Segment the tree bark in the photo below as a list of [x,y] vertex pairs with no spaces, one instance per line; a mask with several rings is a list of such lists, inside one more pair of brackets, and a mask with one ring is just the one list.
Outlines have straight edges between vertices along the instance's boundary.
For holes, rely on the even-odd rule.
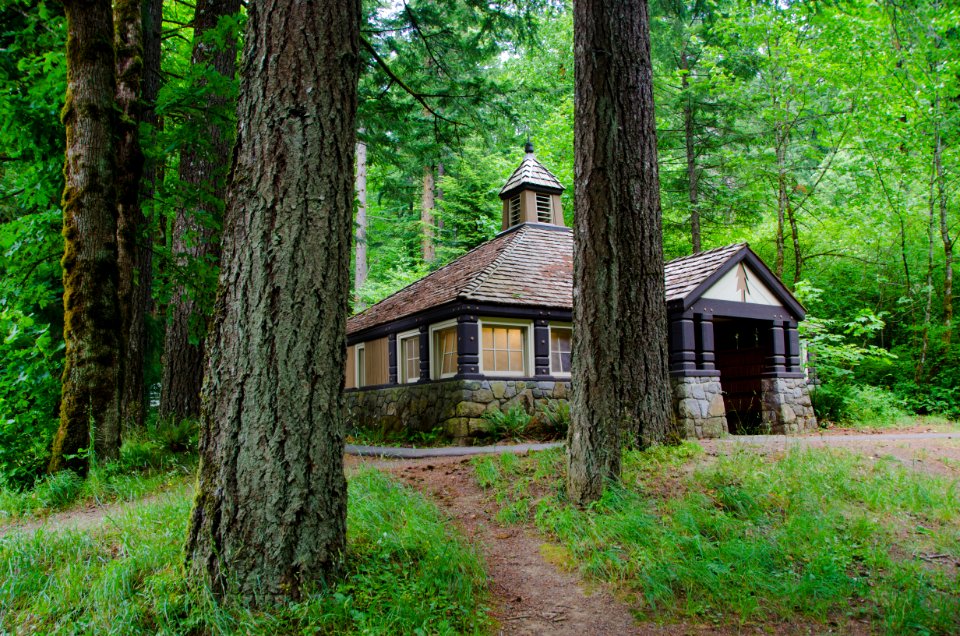
[[253,605],[298,597],[305,583],[329,580],[340,572],[345,547],[346,485],[343,471],[345,336],[348,302],[361,6],[359,0],[300,2],[293,0],[250,1],[238,111],[239,131],[224,224],[224,250],[214,319],[209,337],[197,493],[188,531],[186,571],[192,579],[204,582],[219,597],[235,596]]
[[918,385],[924,378],[926,373],[926,366],[929,349],[929,333],[932,320],[932,314],[934,290],[933,285],[934,255],[934,245],[935,211],[936,207],[934,189],[936,174],[935,169],[931,175],[929,183],[928,202],[929,211],[927,229],[927,252],[926,297],[920,351],[915,371],[915,381]]
[[785,129],[785,125],[778,122],[775,128],[776,159],[777,165],[777,200],[778,204],[777,213],[776,253],[775,268],[775,273],[779,279],[783,280],[784,272],[785,230],[785,216],[788,203],[786,164],[786,150],[788,134]]
[[694,254],[702,252],[701,239],[700,214],[698,200],[698,175],[696,159],[693,104],[689,92],[689,74],[690,66],[687,54],[682,52],[680,67],[684,72],[681,80],[684,97],[683,111],[688,187],[688,199],[690,206],[690,221],[692,250]]
[[356,190],[357,204],[355,252],[354,283],[355,294],[365,283],[368,276],[367,245],[367,148],[365,143],[359,141],[356,145]]
[[423,172],[423,184],[421,204],[422,246],[422,258],[425,263],[432,263],[435,259],[434,232],[434,210],[435,206],[434,183],[433,166],[426,165]]
[[[213,121],[205,127],[205,138],[202,143],[182,150],[179,171],[179,176],[188,200],[177,212],[173,227],[172,248],[177,267],[183,269],[191,260],[211,267],[220,257],[220,240],[215,228],[221,221],[223,214],[222,205],[226,192],[226,183],[234,134],[219,122]],[[198,301],[205,292],[199,282],[179,275],[167,311],[168,316],[164,345],[164,358],[159,411],[164,420],[179,420],[198,417],[200,412],[200,392],[203,379],[205,350],[203,342],[209,307]],[[194,37],[192,65],[208,65],[212,71],[231,79],[236,71],[237,48],[231,44],[216,49],[205,39],[223,17],[237,13],[240,8],[240,0],[198,0],[193,23]],[[211,93],[207,100],[205,111],[229,108],[228,97]]]
[[120,339],[122,351],[120,413],[122,431],[139,430],[145,428],[146,406],[144,366],[147,333],[145,319],[150,296],[150,275],[144,276],[144,260],[149,264],[149,250],[144,241],[147,224],[141,205],[141,191],[144,160],[139,133],[142,105],[141,99],[144,51],[143,15],[140,0],[114,0],[114,21],[117,77],[116,102],[121,111],[117,157],[117,237],[119,277],[118,294],[121,319]]
[[580,505],[599,498],[605,480],[619,477],[622,439],[639,446],[665,441],[671,430],[663,251],[647,2],[643,0],[613,3],[590,0],[574,4],[575,60],[575,214],[573,386],[572,421],[568,439],[568,496]]
[[[143,64],[141,121],[156,130],[162,129],[162,123],[156,112],[156,103],[161,83],[162,8],[164,0],[145,0],[142,5],[143,18]],[[148,216],[149,235],[141,235],[141,243],[139,281],[144,293],[144,313],[156,316],[157,307],[153,300],[153,247],[159,240],[159,233],[151,221],[155,219],[153,200],[159,183],[163,181],[163,165],[148,154],[145,158],[141,183],[141,197],[142,207]],[[144,405],[149,406],[148,399],[149,388],[145,387]],[[148,333],[146,337],[146,348],[151,348],[151,339]]]
[[944,342],[949,346],[952,334],[953,304],[952,284],[953,280],[953,250],[954,242],[950,235],[947,212],[947,200],[945,176],[942,158],[943,144],[940,118],[940,97],[937,93],[935,111],[938,119],[935,125],[935,150],[934,159],[939,217],[939,225],[944,255],[944,286],[943,293],[944,315]]
[[797,284],[801,279],[804,261],[799,239],[799,228],[795,212],[790,202],[789,197],[786,200],[786,213],[791,233],[792,246],[794,254],[794,273],[793,282],[795,288]]
[[117,251],[117,227],[115,77],[112,10],[109,0],[69,0],[64,3],[67,21],[67,94],[62,116],[66,131],[65,186],[63,197],[64,219],[64,254],[63,258],[65,366],[62,381],[60,425],[53,442],[50,472],[70,468],[85,474],[89,464],[81,449],[90,447],[91,438],[96,459],[107,460],[117,457],[120,443],[119,384],[120,359]]

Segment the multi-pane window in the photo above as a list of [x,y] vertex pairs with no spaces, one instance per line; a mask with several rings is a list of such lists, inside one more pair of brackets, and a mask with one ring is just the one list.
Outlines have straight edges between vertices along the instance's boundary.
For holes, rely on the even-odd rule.
[[570,328],[551,327],[550,332],[550,341],[551,373],[556,374],[563,374],[570,373],[571,369],[571,354],[572,332]]
[[454,376],[457,372],[457,329],[455,325],[450,327],[438,330],[434,333],[435,359],[436,369],[440,378]]
[[521,202],[520,195],[516,195],[510,199],[509,206],[509,226],[511,227],[520,223],[520,212]]
[[523,374],[525,369],[524,358],[524,335],[525,329],[521,327],[505,326],[483,326],[481,335],[482,347],[482,361],[484,373],[500,373]]
[[401,338],[399,346],[401,379],[402,382],[416,382],[420,377],[420,365],[419,334]]
[[547,194],[537,193],[536,198],[537,218],[539,223],[552,223],[552,203],[550,195]]

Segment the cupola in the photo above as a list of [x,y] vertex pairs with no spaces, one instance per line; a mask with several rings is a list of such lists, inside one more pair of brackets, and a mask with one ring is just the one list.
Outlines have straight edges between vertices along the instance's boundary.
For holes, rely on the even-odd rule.
[[561,195],[564,189],[557,178],[536,159],[532,142],[528,141],[525,146],[525,157],[498,194],[503,202],[503,214],[502,231],[526,223],[536,223],[560,226],[565,226],[561,205]]

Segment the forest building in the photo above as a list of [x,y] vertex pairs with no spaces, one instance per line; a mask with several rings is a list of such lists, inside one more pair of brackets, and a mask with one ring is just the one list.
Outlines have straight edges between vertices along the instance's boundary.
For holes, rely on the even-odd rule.
[[[526,156],[501,189],[502,231],[494,238],[349,319],[346,386],[350,420],[355,426],[385,431],[430,431],[438,427],[455,438],[469,441],[487,429],[484,412],[520,405],[530,413],[547,400],[569,398],[570,384],[573,257],[573,232],[564,225],[560,196],[564,186],[536,158],[528,142]],[[670,369],[675,414],[689,437],[716,437],[725,433],[798,432],[816,427],[802,364],[797,325],[804,317],[804,309],[746,244],[736,244],[669,261],[664,269],[669,320]]]

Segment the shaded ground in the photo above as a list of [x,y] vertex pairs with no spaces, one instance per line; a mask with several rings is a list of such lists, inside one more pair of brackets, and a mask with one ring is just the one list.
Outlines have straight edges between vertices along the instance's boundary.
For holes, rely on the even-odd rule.
[[828,429],[820,433],[794,437],[778,436],[734,436],[718,440],[699,440],[709,454],[729,452],[739,445],[748,446],[765,454],[781,453],[792,446],[841,448],[862,454],[872,459],[891,457],[916,470],[948,477],[960,478],[960,433],[938,433],[925,426],[893,431],[869,432],[851,429]]

